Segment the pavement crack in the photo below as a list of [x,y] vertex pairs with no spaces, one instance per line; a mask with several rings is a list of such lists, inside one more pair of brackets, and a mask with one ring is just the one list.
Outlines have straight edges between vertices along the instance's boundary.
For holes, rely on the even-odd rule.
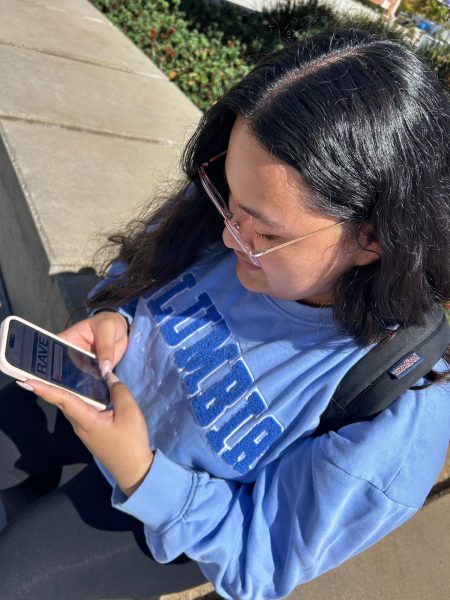
[[54,57],[81,63],[128,74],[143,77],[150,79],[156,79],[170,83],[166,76],[161,73],[161,75],[139,71],[125,67],[121,67],[116,65],[112,65],[101,61],[91,60],[85,57],[81,57],[73,54],[53,50],[45,48],[39,48],[23,43],[14,43],[0,38],[0,45],[26,50]]
[[58,128],[80,133],[87,133],[100,136],[154,144],[171,147],[177,145],[176,141],[170,139],[139,136],[122,132],[117,132],[104,129],[99,129],[91,127],[79,126],[68,123],[52,121],[33,116],[26,116],[12,115],[0,112],[0,120],[12,122],[22,122],[41,125],[48,127]]

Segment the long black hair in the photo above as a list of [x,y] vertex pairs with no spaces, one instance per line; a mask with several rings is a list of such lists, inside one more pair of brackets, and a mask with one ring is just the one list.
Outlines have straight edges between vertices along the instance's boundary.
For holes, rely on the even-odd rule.
[[434,72],[405,45],[360,30],[333,30],[316,35],[269,55],[204,114],[183,155],[184,179],[175,191],[147,217],[134,222],[126,233],[110,237],[111,241],[120,245],[118,259],[127,262],[127,271],[90,301],[91,307],[103,304],[118,305],[151,288],[168,282],[195,261],[206,246],[220,239],[224,223],[198,183],[197,170],[202,163],[227,148],[230,132],[237,115],[244,117],[254,138],[273,156],[297,169],[312,192],[314,208],[317,212],[346,222],[343,239],[361,240],[361,231],[372,231],[380,246],[380,259],[367,266],[353,268],[336,282],[334,311],[336,322],[361,345],[381,340],[393,323],[403,326],[422,323],[423,314],[450,297],[449,233],[450,227],[450,190],[448,138],[450,118],[450,100]]

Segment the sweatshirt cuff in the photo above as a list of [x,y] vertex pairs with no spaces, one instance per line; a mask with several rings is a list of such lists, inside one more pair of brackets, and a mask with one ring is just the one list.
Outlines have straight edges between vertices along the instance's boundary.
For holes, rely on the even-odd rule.
[[141,484],[131,496],[127,497],[116,484],[113,489],[112,500],[113,507],[133,516],[143,522],[154,531],[164,530],[183,517],[193,498],[198,476],[195,472],[172,461],[157,449],[149,472]]
[[122,307],[117,307],[99,306],[90,311],[89,316],[93,316],[103,311],[113,312],[117,312],[124,317],[128,324],[128,331],[132,325],[133,319],[133,315]]

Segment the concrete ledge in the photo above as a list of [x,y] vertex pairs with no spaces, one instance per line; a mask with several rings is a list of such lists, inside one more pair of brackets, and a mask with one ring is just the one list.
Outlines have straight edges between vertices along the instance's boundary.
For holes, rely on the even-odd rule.
[[95,280],[92,261],[95,252],[105,240],[107,233],[122,227],[155,193],[166,179],[176,177],[180,149],[202,114],[158,68],[86,0],[0,0],[0,63],[2,67],[2,84],[0,92],[0,266],[13,312],[54,330],[64,328],[71,312],[82,304],[82,299]]
[[166,80],[166,76],[141,53],[136,48],[131,41],[113,26],[110,21],[100,14],[94,6],[85,0],[18,0],[1,0],[0,7],[2,18],[0,22],[0,43],[8,46],[29,49],[35,52],[101,66],[123,71]]
[[291,600],[315,600],[323,598],[330,600],[447,600],[449,596],[450,580],[449,560],[450,556],[450,492],[432,501],[413,518],[373,547],[340,567],[301,587],[290,596]]
[[[354,16],[356,17],[363,16],[373,19],[379,19],[379,14],[375,10],[355,0],[319,0],[319,6],[329,7],[339,14],[351,17]],[[260,11],[272,8],[284,0],[224,0],[251,10]]]

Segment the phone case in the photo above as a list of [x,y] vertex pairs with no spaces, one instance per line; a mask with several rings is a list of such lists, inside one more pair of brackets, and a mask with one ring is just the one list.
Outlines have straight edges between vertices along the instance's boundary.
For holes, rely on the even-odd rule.
[[[35,374],[19,369],[8,362],[5,354],[8,337],[9,324],[13,320],[19,321],[32,328],[54,339],[68,347],[72,348],[92,358],[96,358],[95,355],[80,348],[75,345],[68,342],[42,328],[31,323],[17,316],[9,316],[0,324],[0,370],[19,381],[24,381],[31,378],[39,380],[47,384],[57,388],[68,390],[64,387],[44,379]],[[69,391],[98,410],[105,410],[106,406],[92,399],[70,390]]]

